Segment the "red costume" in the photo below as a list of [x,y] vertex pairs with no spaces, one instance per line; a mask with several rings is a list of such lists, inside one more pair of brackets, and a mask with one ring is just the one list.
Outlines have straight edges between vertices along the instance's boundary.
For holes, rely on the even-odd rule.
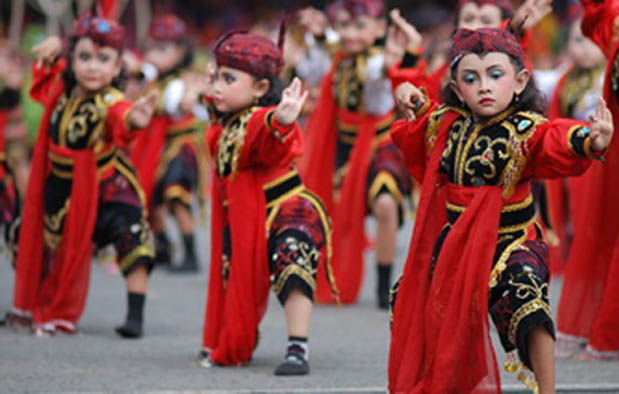
[[[207,145],[215,163],[212,192],[211,262],[206,315],[204,326],[203,349],[213,362],[222,365],[241,365],[249,362],[257,342],[258,326],[266,310],[269,289],[271,285],[283,305],[290,290],[296,285],[308,298],[313,299],[317,266],[320,261],[328,267],[330,255],[330,226],[328,218],[320,200],[305,188],[294,166],[294,162],[301,152],[301,132],[297,123],[286,126],[279,124],[275,117],[274,107],[252,107],[223,116],[211,108],[212,123],[207,132]],[[215,48],[216,64],[235,68],[256,75],[278,76],[283,65],[282,50],[265,37],[236,32],[223,37]]]
[[[573,244],[564,280],[558,314],[559,331],[567,339],[573,339],[584,344],[588,341],[588,350],[601,357],[617,357],[619,353],[619,304],[617,300],[619,293],[619,211],[616,206],[619,199],[619,138],[614,138],[605,156],[607,163],[603,166],[597,162],[592,170],[598,176],[587,177],[589,183],[584,186],[588,192],[579,203],[588,218],[581,223],[575,223],[575,231]],[[583,33],[601,48],[608,60],[603,95],[613,115],[615,130],[619,129],[619,43],[617,39],[616,28],[619,15],[619,4],[615,1],[582,1],[585,11],[582,26]]]
[[[364,53],[349,55],[342,50],[334,54],[331,70],[322,82],[320,97],[306,127],[307,148],[300,165],[305,183],[321,197],[332,216],[334,224],[334,248],[333,267],[343,303],[356,303],[364,272],[364,253],[367,243],[364,231],[365,216],[380,193],[390,193],[399,205],[412,188],[412,181],[407,173],[402,156],[389,137],[388,129],[395,118],[391,88],[382,68],[382,51],[373,46]],[[376,18],[384,13],[383,1],[350,0],[335,4],[347,10],[351,16],[366,15]],[[332,302],[327,284],[320,275],[316,298],[320,302]],[[377,63],[381,64],[373,73],[368,71]],[[335,191],[339,191],[339,198],[335,197]],[[373,77],[369,74],[379,74]]]
[[[607,170],[606,166],[593,164],[591,169],[581,177],[551,180],[546,182],[546,193],[552,229],[556,236],[555,243],[550,251],[550,261],[552,273],[563,273],[566,266],[571,244],[570,240],[573,232],[577,233],[579,237],[586,234],[592,212],[583,208],[582,202],[600,196],[592,196],[589,186],[604,183],[604,174]],[[602,94],[604,75],[604,66],[587,69],[580,69],[573,67],[564,74],[558,82],[548,109],[548,115],[550,119],[559,118],[569,118],[587,121],[589,115],[594,114],[598,99]],[[577,15],[573,15],[573,19],[577,20]],[[593,180],[602,176],[597,182]]]
[[[409,170],[423,184],[415,227],[404,272],[395,301],[389,367],[389,391],[394,392],[420,393],[473,392],[500,392],[499,372],[489,335],[488,312],[492,317],[506,352],[518,351],[519,363],[513,354],[509,356],[511,372],[531,367],[526,338],[532,328],[541,326],[554,333],[548,298],[547,248],[536,223],[530,180],[582,174],[590,165],[590,143],[587,126],[580,122],[565,120],[548,121],[538,114],[512,107],[478,124],[465,107],[439,106],[426,98],[425,105],[417,111],[416,121],[396,121],[391,130],[392,137],[405,156]],[[476,31],[460,30],[453,39],[451,60],[469,53],[503,52],[522,60],[523,52],[514,36],[502,30],[481,29]],[[530,375],[525,381],[532,389],[536,385]]]
[[[166,105],[168,91],[179,85],[179,92],[184,93],[184,83],[182,79],[186,66],[177,65],[171,70],[159,76],[152,83],[152,89],[158,89],[162,97],[162,103],[145,132],[138,137],[132,151],[132,158],[138,172],[140,181],[145,191],[149,208],[176,201],[190,208],[194,191],[198,195],[200,203],[203,203],[205,188],[203,184],[206,179],[206,159],[197,126],[197,121],[193,114],[183,112],[176,108],[174,113],[170,113]],[[155,42],[177,42],[186,38],[187,30],[184,22],[173,14],[167,14],[153,19],[148,36]]]
[[[131,166],[117,146],[123,146],[132,136],[125,121],[132,102],[123,99],[122,93],[110,86],[90,95],[79,96],[71,95],[73,86],[66,86],[62,75],[67,63],[62,58],[52,67],[34,66],[31,97],[46,106],[35,145],[19,236],[14,295],[14,315],[19,318],[32,318],[36,326],[52,331],[59,329],[74,331],[85,305],[89,282],[90,268],[94,241],[99,247],[113,242],[118,252],[120,268],[125,275],[141,264],[151,265],[153,253],[147,243],[150,234],[143,210],[143,193]],[[87,36],[100,45],[121,49],[123,42],[122,28],[112,21],[86,16],[78,20],[73,39]]]

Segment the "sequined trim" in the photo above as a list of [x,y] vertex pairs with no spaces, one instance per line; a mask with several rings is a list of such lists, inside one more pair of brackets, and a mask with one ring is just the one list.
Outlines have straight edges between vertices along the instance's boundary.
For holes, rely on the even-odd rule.
[[169,202],[175,199],[179,200],[184,204],[190,206],[193,199],[193,194],[184,187],[180,185],[171,185],[165,189],[163,194],[164,200]]
[[136,260],[142,257],[149,257],[154,258],[155,254],[152,248],[146,245],[139,245],[130,252],[121,260],[119,264],[123,272],[126,272]]
[[529,279],[532,285],[514,282],[513,280],[509,280],[509,284],[517,288],[515,296],[521,299],[525,299],[531,295],[535,296],[535,298],[523,305],[512,315],[509,326],[508,337],[509,341],[515,346],[517,345],[517,331],[520,324],[526,317],[540,310],[545,311],[550,316],[552,316],[552,312],[550,307],[543,299],[544,291],[547,290],[548,284],[546,283],[539,284],[534,274],[529,274]]
[[[284,285],[291,276],[295,275],[299,277],[309,285],[313,292],[314,288],[315,290],[316,283],[311,273],[307,271],[307,269],[295,264],[290,264],[282,271],[273,287],[274,292],[279,295],[283,289]],[[303,257],[309,259],[309,256],[305,256]]]
[[537,129],[539,125],[547,121],[543,116],[534,113],[520,112],[517,114],[524,118],[517,125],[513,125],[509,120],[501,123],[502,126],[509,130],[509,140],[507,146],[507,153],[511,159],[507,164],[502,173],[500,179],[500,183],[504,188],[502,195],[504,199],[511,197],[517,185],[526,166],[527,158],[527,142]]
[[503,273],[506,268],[506,263],[508,259],[511,254],[516,248],[521,246],[526,240],[526,231],[524,234],[517,239],[513,241],[508,245],[499,258],[491,271],[489,282],[489,285],[491,289],[497,286],[499,277]]
[[400,189],[396,180],[392,174],[386,171],[380,171],[376,176],[373,181],[369,189],[368,196],[368,206],[372,207],[380,191],[385,187],[389,192],[395,199],[397,203],[401,203],[403,199]]
[[223,127],[218,140],[218,147],[215,162],[217,172],[219,176],[224,177],[230,175],[233,179],[237,171],[238,161],[245,143],[245,137],[247,133],[247,124],[252,115],[257,109],[257,107],[252,107],[237,114],[227,125]]
[[509,373],[517,374],[517,379],[520,381],[535,394],[539,394],[539,388],[537,383],[532,372],[519,360],[515,351],[508,353],[506,363],[505,361],[504,367],[505,371]]

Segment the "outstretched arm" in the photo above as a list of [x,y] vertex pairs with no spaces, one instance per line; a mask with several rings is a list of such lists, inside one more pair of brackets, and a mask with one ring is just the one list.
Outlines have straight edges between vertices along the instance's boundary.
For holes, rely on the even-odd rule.
[[301,153],[301,143],[302,139],[300,127],[297,120],[308,94],[307,90],[303,91],[300,79],[296,78],[283,92],[281,101],[277,107],[266,108],[258,111],[252,116],[248,126],[251,131],[247,134],[252,139],[246,140],[251,146],[251,158],[252,162],[271,167],[288,162]]
[[65,67],[65,61],[59,57],[62,51],[62,40],[56,36],[51,36],[36,46],[32,48],[32,53],[37,59],[33,65],[32,69],[33,75],[33,81],[30,93],[32,99],[45,104],[48,100],[54,86],[61,81],[60,76]]
[[403,153],[409,171],[418,181],[422,182],[425,171],[426,162],[430,150],[428,129],[430,116],[438,106],[436,103],[432,103],[422,90],[409,83],[403,83],[396,88],[395,96],[397,105],[406,118],[395,122],[392,126],[390,131],[391,137],[394,142]]
[[591,124],[567,119],[556,119],[546,123],[537,129],[529,144],[530,155],[524,177],[551,178],[582,175],[590,165],[593,158],[603,160],[603,155],[611,142],[614,132],[611,114],[604,100],[600,97],[595,114],[591,118]]

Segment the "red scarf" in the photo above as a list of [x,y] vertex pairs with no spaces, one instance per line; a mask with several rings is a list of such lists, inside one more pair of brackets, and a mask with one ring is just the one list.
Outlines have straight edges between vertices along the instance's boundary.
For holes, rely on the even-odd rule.
[[[619,140],[616,133],[605,155],[606,164],[594,161],[586,175],[578,180],[580,187],[588,192],[585,199],[579,202],[579,209],[583,212],[574,218],[574,238],[565,274],[562,293],[558,309],[558,330],[562,333],[582,338],[588,338],[592,335],[592,327],[597,320],[609,318],[601,314],[601,311],[610,311],[609,307],[618,297],[605,287],[609,281],[614,247],[619,243],[619,210],[617,206],[619,199]],[[619,3],[611,1],[600,2],[590,1],[582,1],[586,11],[582,23],[583,34],[596,43],[610,60],[607,67],[603,95],[612,113],[615,130],[619,129],[619,103],[612,89],[612,67],[619,50],[619,44],[614,33],[614,22],[619,12]],[[606,335],[617,335],[612,329],[612,324],[606,324]],[[595,342],[597,336],[603,334],[599,330],[590,341]],[[615,327],[619,325],[616,319],[610,318],[615,321]]]
[[[52,147],[49,141],[48,132],[51,117],[59,97],[64,91],[63,83],[59,77],[64,65],[62,61],[50,72],[46,72],[41,68],[33,67],[34,80],[31,95],[34,99],[43,102],[45,107],[33,155],[19,238],[14,295],[14,306],[22,311],[32,312],[35,323],[45,323],[60,319],[76,324],[83,311],[89,283],[90,261],[92,254],[92,236],[96,219],[98,199],[98,181],[96,161],[92,150],[76,151]],[[57,154],[74,160],[74,177],[70,195],[71,203],[64,225],[62,240],[54,260],[51,272],[41,281],[44,253],[44,185],[50,169],[47,155],[51,149]]]
[[137,136],[131,154],[132,160],[137,172],[139,180],[145,194],[147,206],[151,205],[156,179],[156,174],[166,142],[167,128],[171,125],[171,120],[168,116],[162,115],[154,115],[149,125],[141,132]]
[[[423,182],[416,223],[406,264],[395,307],[389,365],[389,391],[400,393],[499,392],[499,374],[489,335],[488,306],[488,284],[496,245],[502,204],[502,188],[496,187],[467,188],[448,185],[441,187],[439,173],[440,158],[445,147],[449,128],[458,115],[452,112],[444,116]],[[435,270],[431,275],[431,262],[436,240],[442,227],[446,223],[445,194],[447,189],[453,202],[468,207],[451,229],[443,244]],[[397,142],[399,136],[393,135],[393,139]]]
[[[334,275],[339,287],[341,302],[345,304],[356,303],[364,272],[363,252],[367,243],[364,231],[364,224],[366,212],[366,182],[376,125],[386,118],[360,114],[349,114],[359,126],[356,139],[349,158],[348,167],[341,189],[340,202],[333,202],[333,177],[335,169],[337,107],[333,95],[333,74],[342,55],[340,53],[334,60],[331,72],[322,80],[321,95],[316,108],[308,120],[306,132],[306,150],[299,165],[304,182],[308,188],[316,193],[325,204],[333,220],[333,255],[332,262]],[[316,294],[316,301],[322,303],[335,303],[323,267],[319,267]]]

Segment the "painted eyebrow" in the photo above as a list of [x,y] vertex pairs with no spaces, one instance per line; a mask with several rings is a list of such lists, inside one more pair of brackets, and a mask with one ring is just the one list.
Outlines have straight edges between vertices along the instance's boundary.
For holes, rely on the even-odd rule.
[[487,68],[486,70],[488,71],[489,70],[497,68],[502,68],[502,65],[498,64],[493,64],[495,65],[492,65],[488,67]]

